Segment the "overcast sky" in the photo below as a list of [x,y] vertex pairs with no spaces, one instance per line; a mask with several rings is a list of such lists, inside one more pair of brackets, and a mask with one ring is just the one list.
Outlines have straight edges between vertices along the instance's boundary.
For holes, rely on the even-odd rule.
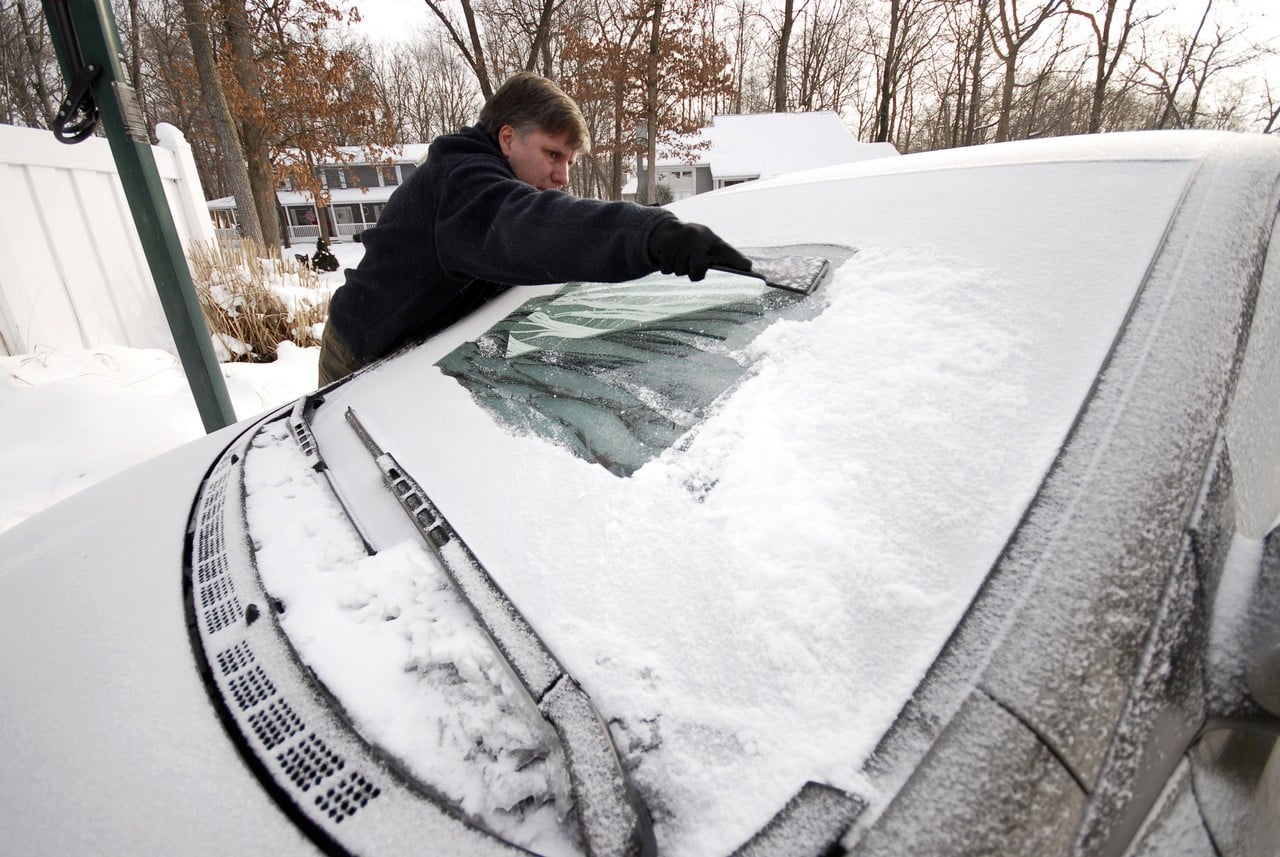
[[[423,0],[347,0],[345,6],[359,8],[362,18],[361,28],[375,41],[403,40],[411,37],[433,22],[434,18]],[[1247,22],[1250,37],[1254,42],[1275,44],[1280,41],[1280,3],[1275,0],[1214,0],[1215,10],[1226,20],[1237,14]],[[1206,0],[1143,0],[1142,4],[1152,10],[1163,8],[1184,21],[1187,28],[1194,27],[1203,11]],[[1280,57],[1274,57],[1266,65],[1269,75],[1276,85],[1280,85]],[[777,6],[778,0],[764,0]],[[1258,73],[1263,73],[1260,65]]]

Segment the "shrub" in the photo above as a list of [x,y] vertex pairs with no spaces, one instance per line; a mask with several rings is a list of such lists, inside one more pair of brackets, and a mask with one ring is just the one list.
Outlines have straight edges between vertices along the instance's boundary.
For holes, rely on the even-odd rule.
[[269,257],[263,247],[248,238],[229,242],[197,245],[193,248],[190,259],[196,294],[223,361],[270,362],[276,360],[278,343],[290,340],[300,347],[319,346],[319,335],[328,314],[330,290],[309,267],[276,255]]

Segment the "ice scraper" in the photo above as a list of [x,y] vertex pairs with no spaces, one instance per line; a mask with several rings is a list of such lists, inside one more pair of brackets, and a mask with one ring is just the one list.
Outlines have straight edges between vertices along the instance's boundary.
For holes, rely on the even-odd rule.
[[823,280],[829,268],[829,260],[820,256],[809,256],[790,255],[769,257],[757,256],[747,256],[752,264],[751,270],[722,266],[712,266],[717,270],[758,278],[764,281],[768,286],[807,295],[813,292]]

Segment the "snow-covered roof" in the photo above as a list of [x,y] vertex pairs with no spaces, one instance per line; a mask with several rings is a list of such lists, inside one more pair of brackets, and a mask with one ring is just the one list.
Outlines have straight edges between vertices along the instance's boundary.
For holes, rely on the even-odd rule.
[[[330,204],[369,203],[386,202],[399,184],[364,188],[334,188],[329,190]],[[279,204],[285,206],[304,206],[313,204],[314,200],[310,192],[277,190],[276,195]],[[207,201],[207,207],[211,210],[232,210],[237,207],[233,195]]]
[[[328,160],[318,161],[316,167],[346,167],[386,163],[388,158],[395,163],[412,163],[419,166],[426,158],[430,143],[409,143],[385,148],[381,157],[370,157],[369,148],[362,146],[340,146],[336,148],[349,160],[342,162]],[[299,150],[291,149],[284,152],[282,156],[284,160],[299,159]]]
[[[410,162],[419,165],[425,160],[430,143],[410,143],[387,148],[385,154],[396,162],[401,163]],[[367,153],[364,147],[345,146],[338,149],[353,159],[346,165],[357,165],[373,163],[382,163],[383,160],[372,161],[367,157]]]
[[834,111],[799,113],[777,113],[716,116],[707,132],[711,145],[704,159],[710,165],[712,173],[718,179],[744,177],[766,178],[787,173],[899,154],[890,143],[860,143]]
[[[702,144],[693,158],[674,156],[659,149],[658,168],[678,166],[707,166],[715,179],[768,178],[793,172],[899,155],[891,143],[863,143],[856,140],[837,113],[830,111],[719,115],[713,118],[712,124],[686,142],[690,145]],[[624,192],[634,192],[638,181],[633,177]]]

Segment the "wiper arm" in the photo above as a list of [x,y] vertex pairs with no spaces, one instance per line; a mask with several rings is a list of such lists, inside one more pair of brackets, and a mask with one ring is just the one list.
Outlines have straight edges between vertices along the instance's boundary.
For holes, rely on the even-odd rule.
[[415,480],[371,436],[351,408],[346,409],[346,419],[375,460],[385,482],[441,564],[460,595],[544,717],[555,730],[563,746],[576,810],[591,857],[650,857],[657,852],[649,814],[628,781],[605,722],[586,693],[558,661]]

